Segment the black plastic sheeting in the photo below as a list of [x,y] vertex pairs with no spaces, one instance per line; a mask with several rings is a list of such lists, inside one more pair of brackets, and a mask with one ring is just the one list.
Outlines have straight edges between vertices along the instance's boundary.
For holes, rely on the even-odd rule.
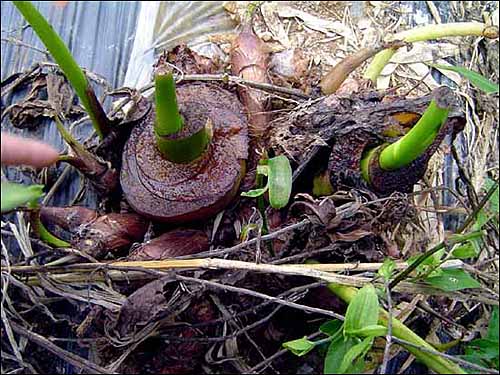
[[[67,45],[80,66],[104,78],[112,88],[120,87],[124,79],[135,35],[136,22],[140,9],[140,2],[110,2],[106,1],[88,2],[52,2],[32,2],[48,20]],[[29,47],[31,46],[44,51],[45,47],[11,2],[1,1],[1,77],[2,81],[14,73],[24,71],[31,67],[34,63],[50,61],[46,54]],[[2,123],[3,130],[43,140],[62,151],[64,147],[62,139],[58,133],[54,123],[47,121],[34,130],[24,130],[14,129],[6,118]],[[72,169],[55,195],[48,203],[55,205],[68,205],[80,189],[80,179],[77,172]],[[4,168],[7,177],[11,180],[21,182],[29,182],[29,180],[15,168]],[[75,129],[75,135],[81,140],[85,140],[92,130],[89,122]],[[81,203],[89,207],[96,207],[95,193],[90,189]],[[18,93],[7,102],[1,104],[4,108],[26,93]],[[60,174],[65,166],[61,164],[53,175]],[[98,96],[103,89],[94,83]],[[18,41],[26,45],[21,45]]]

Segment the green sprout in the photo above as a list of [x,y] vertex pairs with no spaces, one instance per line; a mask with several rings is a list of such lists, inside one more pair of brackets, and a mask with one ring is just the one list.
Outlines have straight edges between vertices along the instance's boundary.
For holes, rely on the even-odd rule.
[[31,26],[50,53],[76,92],[84,107],[88,113],[96,132],[101,139],[109,132],[109,126],[107,117],[84,73],[77,63],[74,59],[66,45],[48,22],[30,1],[13,1],[13,3],[25,19]]
[[31,210],[31,214],[33,229],[38,235],[41,240],[50,245],[58,248],[69,247],[69,243],[58,238],[50,233],[43,224],[40,219],[38,200],[43,196],[43,185],[33,185],[27,186],[6,181],[1,183],[1,213],[5,213],[23,206],[27,206],[27,208]]
[[269,190],[269,200],[272,207],[276,209],[281,209],[287,205],[291,194],[292,180],[292,170],[288,159],[285,156],[281,155],[267,160],[266,164],[257,166],[257,174],[268,178],[267,183],[264,187],[251,190],[240,194],[246,197],[260,197]]
[[[421,350],[409,345],[402,346],[428,367],[437,373],[444,374],[463,374],[467,373],[462,368],[443,357],[427,352]],[[430,350],[435,350],[432,346],[397,319],[393,317],[391,321],[392,327],[392,336],[423,348]],[[333,293],[350,305],[352,303],[356,303],[359,309],[365,312],[363,314],[370,314],[362,307],[366,304],[359,303],[360,297],[367,298],[364,294],[358,295],[364,288],[359,291],[357,288],[333,283],[329,283],[327,288]],[[378,317],[376,326],[388,327],[389,314],[383,309],[378,307]],[[385,333],[374,330],[377,336]],[[358,324],[364,325],[364,321],[359,321]],[[373,298],[374,292],[374,288],[370,298]],[[353,317],[358,317],[359,313]],[[372,336],[367,334],[367,337]],[[348,317],[346,316],[346,322]]]
[[211,121],[209,118],[204,126],[193,134],[183,134],[184,120],[178,109],[175,87],[175,82],[172,73],[157,73],[155,77],[156,120],[154,125],[154,129],[158,148],[165,158],[175,163],[188,163],[199,157],[205,150],[210,141],[211,125]]
[[[442,126],[446,123],[451,104],[445,95],[439,96],[441,89],[436,94],[426,110],[419,120],[406,135],[401,138],[396,142],[386,147],[385,145],[379,146],[383,148],[379,156],[379,164],[382,169],[389,171],[396,170],[409,165],[426,151],[436,138]],[[372,158],[376,155],[378,147],[367,151],[361,162],[361,169],[363,177],[366,181],[370,182],[370,166]]]
[[[493,39],[498,37],[498,28],[481,23],[473,22],[463,22],[461,23],[450,23],[444,24],[428,25],[405,31],[396,34],[390,39],[395,40],[400,40],[407,43],[431,40],[447,37],[462,36],[482,36]],[[364,78],[375,82],[380,74],[397,50],[397,48],[390,48],[382,51],[377,54],[365,71]]]

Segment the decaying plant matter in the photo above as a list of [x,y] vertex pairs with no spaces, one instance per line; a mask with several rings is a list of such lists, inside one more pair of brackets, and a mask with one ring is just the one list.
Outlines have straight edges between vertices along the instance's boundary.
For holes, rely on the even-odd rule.
[[[181,45],[163,53],[155,67],[153,99],[142,97],[140,91],[124,88],[109,95],[126,98],[127,116],[117,108],[104,117],[109,126],[98,146],[83,147],[62,124],[78,111],[54,92],[69,92],[63,77],[53,73],[37,75],[23,108],[14,107],[13,118],[25,123],[39,112],[21,112],[45,105],[38,95],[48,88],[48,109],[43,116],[55,118],[60,132],[72,152],[59,158],[82,171],[99,193],[97,210],[81,206],[28,208],[32,225],[42,241],[30,238],[22,226],[2,226],[2,232],[18,241],[24,257],[18,260],[6,250],[2,260],[3,302],[2,350],[7,348],[7,360],[31,367],[31,361],[16,354],[38,353],[39,346],[84,370],[129,373],[247,373],[319,370],[318,357],[294,359],[281,344],[306,335],[302,343],[327,333],[332,319],[344,320],[357,288],[371,283],[377,290],[382,312],[368,331],[383,332],[373,348],[387,343],[382,366],[401,359],[391,352],[391,339],[436,372],[462,372],[463,368],[438,353],[423,354],[411,344],[433,351],[442,344],[427,341],[452,330],[445,324],[427,337],[410,329],[429,325],[432,315],[453,326],[461,336],[477,334],[467,326],[480,308],[489,311],[498,293],[488,268],[495,258],[484,258],[477,269],[455,255],[485,248],[493,254],[498,241],[492,209],[495,185],[478,204],[452,208],[467,215],[463,233],[448,236],[436,247],[430,247],[431,237],[419,238],[418,206],[413,200],[438,190],[413,191],[426,172],[430,160],[446,137],[454,139],[467,123],[456,93],[442,86],[425,96],[416,98],[368,89],[369,82],[360,80],[357,92],[336,91],[350,74],[383,48],[397,49],[414,39],[407,38],[362,49],[346,58],[307,90],[319,97],[273,85],[268,74],[269,51],[248,20],[233,40],[228,61],[210,60]],[[462,289],[444,290],[429,281],[427,276],[442,277],[448,271],[467,272],[473,283]],[[92,353],[91,360],[61,348],[68,339]],[[385,267],[387,258],[395,259],[394,268],[401,273],[382,278],[376,272]],[[431,248],[409,276],[404,270],[413,267],[406,256],[420,253]],[[356,353],[343,353],[339,361],[359,362]],[[396,300],[410,305],[395,319]],[[312,345],[331,344],[331,335]],[[20,327],[26,323],[42,340]],[[439,337],[449,347],[457,340]],[[369,366],[379,366],[378,358],[365,362]],[[274,7],[262,11],[275,17]],[[262,176],[268,177],[269,186],[263,186]],[[465,303],[478,303],[471,311]],[[309,349],[293,348],[302,355]],[[423,207],[440,212],[443,207]],[[409,338],[410,345],[396,341]],[[18,333],[28,340],[18,342]],[[239,199],[241,195],[258,199]],[[293,185],[288,184],[293,171]]]

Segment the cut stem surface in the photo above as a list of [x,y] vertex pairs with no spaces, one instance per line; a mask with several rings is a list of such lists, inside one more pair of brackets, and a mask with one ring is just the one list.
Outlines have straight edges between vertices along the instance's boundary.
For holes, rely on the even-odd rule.
[[162,155],[168,160],[175,163],[188,163],[199,157],[205,150],[210,140],[210,133],[211,121],[208,117],[206,124],[200,129],[193,129],[190,123],[185,123],[184,119],[180,113],[177,102],[175,83],[173,76],[171,72],[165,73],[156,73],[155,83],[156,119],[154,125],[154,130],[158,148]]

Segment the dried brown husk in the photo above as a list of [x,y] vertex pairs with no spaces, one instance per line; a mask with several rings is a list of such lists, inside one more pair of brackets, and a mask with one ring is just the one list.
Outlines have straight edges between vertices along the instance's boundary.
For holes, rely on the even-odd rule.
[[189,255],[208,250],[209,246],[209,241],[206,233],[198,230],[188,229],[176,229],[165,233],[160,236],[142,244],[138,248],[134,249],[128,257],[129,260],[138,261],[157,260],[161,260],[184,255]]
[[45,206],[40,209],[40,218],[44,224],[49,224],[56,225],[71,232],[77,229],[81,225],[88,223],[98,218],[98,214],[95,210],[79,206],[57,207],[49,206]]
[[[233,42],[231,53],[231,69],[233,74],[247,80],[257,82],[268,83],[267,69],[269,60],[269,54],[265,44],[255,34],[250,26],[245,26],[243,30]],[[249,119],[249,134],[257,143],[264,139],[269,125],[270,116],[268,112],[267,95],[262,91],[248,87],[240,86],[238,90],[241,100],[246,108]]]
[[129,247],[135,242],[141,242],[149,226],[149,222],[144,218],[139,215],[131,213],[111,213],[106,215],[101,216],[94,220],[78,227],[73,236],[72,243],[75,247],[91,255],[97,259],[101,259],[109,253],[114,253]]

